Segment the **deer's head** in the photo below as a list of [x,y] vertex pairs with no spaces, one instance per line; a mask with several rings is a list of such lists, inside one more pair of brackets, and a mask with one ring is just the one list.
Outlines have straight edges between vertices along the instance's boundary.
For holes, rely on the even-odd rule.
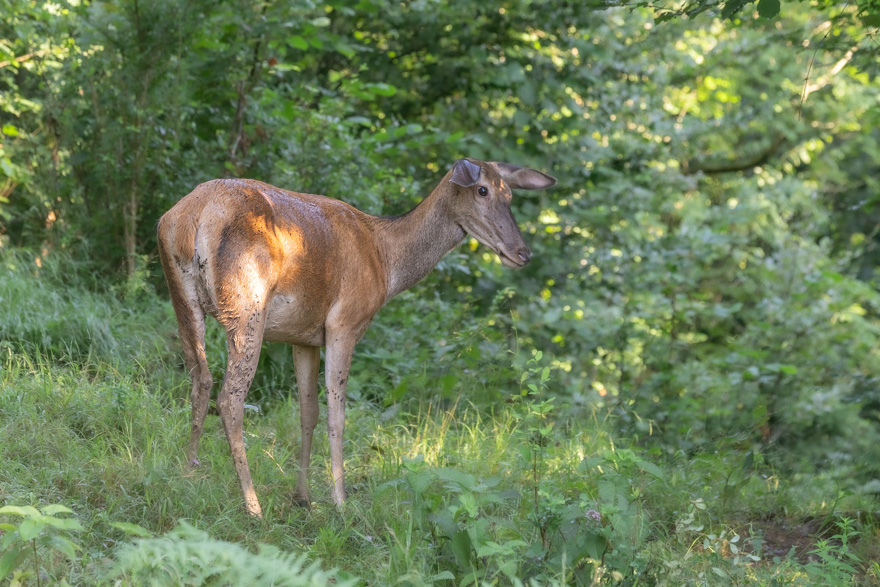
[[505,266],[516,268],[525,266],[531,260],[531,250],[525,242],[511,210],[512,189],[538,190],[548,188],[556,184],[556,179],[536,170],[499,162],[483,162],[471,159],[460,159],[454,164],[450,181],[457,187],[456,214],[459,225],[471,236],[494,251]]

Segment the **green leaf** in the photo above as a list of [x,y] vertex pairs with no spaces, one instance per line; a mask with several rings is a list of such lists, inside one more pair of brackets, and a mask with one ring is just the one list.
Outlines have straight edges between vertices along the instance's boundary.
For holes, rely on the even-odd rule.
[[13,529],[4,533],[0,538],[0,551],[6,548],[10,545],[20,540],[20,537],[17,531],[17,528],[13,527]]
[[469,492],[465,492],[460,496],[459,500],[462,506],[466,511],[471,518],[476,518],[479,513],[479,508],[475,496]]
[[483,557],[490,556],[504,552],[504,550],[499,544],[492,541],[488,541],[483,545],[477,548],[477,557]]
[[453,537],[450,542],[451,549],[462,569],[468,570],[471,568],[472,552],[472,543],[469,534],[464,530],[459,530]]
[[81,531],[84,529],[78,520],[69,518],[66,519],[43,516],[38,519],[40,522],[58,529],[66,531]]
[[859,17],[864,25],[870,27],[880,27],[880,13],[864,13]]
[[412,489],[416,496],[420,497],[423,495],[430,484],[432,479],[430,472],[426,471],[422,471],[418,472],[411,472],[406,475],[406,480]]
[[728,19],[741,10],[743,6],[750,2],[748,0],[730,0],[725,3],[721,13],[721,19]]
[[596,533],[591,533],[587,535],[583,541],[583,547],[589,557],[597,560],[601,560],[602,556],[606,549],[607,543],[604,537]]
[[755,460],[754,454],[751,450],[746,453],[742,469],[745,473],[746,472],[753,468]]
[[139,525],[133,523],[123,522],[111,522],[111,526],[120,530],[131,536],[144,537],[149,537],[153,536],[153,533]]
[[329,18],[324,16],[313,19],[311,22],[314,26],[319,27],[325,27],[330,26],[331,22]]
[[12,137],[18,136],[19,132],[17,128],[13,125],[9,124],[5,124],[2,128],[2,132],[6,135]]
[[4,553],[2,557],[0,557],[0,579],[3,579],[18,567],[24,557],[26,545],[18,548],[11,548]]
[[26,517],[40,517],[41,515],[37,509],[31,506],[4,506],[0,508],[0,514],[11,514]]
[[367,89],[374,94],[385,96],[392,96],[397,93],[397,89],[395,86],[385,83],[372,83],[365,85]]
[[304,51],[309,48],[309,44],[301,35],[295,35],[287,39],[288,44],[297,49]]
[[780,11],[780,0],[759,0],[757,7],[757,11],[762,18],[772,18],[778,15]]
[[41,518],[26,518],[20,525],[18,531],[22,540],[27,541],[34,539],[40,534],[47,525],[45,521]]
[[59,504],[51,504],[41,509],[42,513],[47,516],[52,516],[56,515],[60,513],[66,513],[73,514],[74,512],[69,508],[63,505]]
[[658,479],[662,481],[664,477],[662,470],[657,466],[650,462],[638,459],[637,464],[639,468],[648,473],[652,475]]
[[80,547],[66,538],[59,536],[50,536],[48,542],[49,546],[54,550],[65,555],[70,559],[74,559],[76,555],[76,550],[80,550]]
[[441,468],[435,470],[437,477],[445,481],[449,481],[457,484],[466,489],[473,489],[476,484],[476,478],[472,475],[450,468]]

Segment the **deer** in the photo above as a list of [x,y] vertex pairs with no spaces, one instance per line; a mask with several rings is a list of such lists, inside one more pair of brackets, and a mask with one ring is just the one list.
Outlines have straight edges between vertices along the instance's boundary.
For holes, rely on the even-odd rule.
[[191,378],[191,427],[184,468],[188,474],[199,465],[198,450],[213,384],[205,349],[206,315],[216,319],[226,332],[228,360],[217,404],[248,514],[262,519],[262,511],[254,487],[243,439],[244,402],[255,374],[263,341],[291,343],[300,409],[301,439],[298,474],[293,501],[308,508],[311,503],[308,482],[313,434],[319,417],[318,382],[321,347],[325,349],[324,365],[333,501],[340,508],[346,499],[343,460],[346,389],[354,349],[378,311],[396,295],[412,287],[432,271],[441,258],[469,235],[495,252],[503,265],[512,268],[524,267],[532,257],[511,210],[512,189],[539,190],[556,185],[556,179],[536,170],[510,164],[465,158],[456,161],[433,191],[408,213],[392,217],[373,216],[335,198],[284,190],[253,179],[216,179],[202,183],[168,210],[158,222],[158,251],[178,325],[185,366]]

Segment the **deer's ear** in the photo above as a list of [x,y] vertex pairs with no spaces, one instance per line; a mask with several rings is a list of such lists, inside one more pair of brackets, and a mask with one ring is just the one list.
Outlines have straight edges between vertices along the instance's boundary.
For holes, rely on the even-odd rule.
[[470,187],[474,185],[479,181],[481,173],[481,167],[471,162],[464,159],[458,159],[453,166],[453,172],[450,181],[455,184],[464,187]]
[[493,162],[492,164],[501,176],[504,181],[513,189],[537,190],[544,189],[554,186],[557,182],[555,178],[536,170],[502,162]]

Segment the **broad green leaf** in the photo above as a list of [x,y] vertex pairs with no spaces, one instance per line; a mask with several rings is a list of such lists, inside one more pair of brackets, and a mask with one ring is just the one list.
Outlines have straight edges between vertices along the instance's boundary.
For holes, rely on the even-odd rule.
[[409,484],[416,496],[421,497],[430,485],[432,478],[432,476],[429,471],[413,471],[406,474],[406,482]]
[[309,44],[301,35],[295,35],[288,38],[288,44],[297,49],[304,51],[309,48]]
[[6,531],[4,534],[0,535],[0,550],[6,549],[9,545],[14,543],[20,540],[20,536],[18,532],[16,527],[13,527],[11,531]]
[[41,509],[42,513],[48,516],[52,516],[56,515],[60,513],[65,513],[74,514],[73,510],[63,505],[59,504],[51,504]]
[[16,569],[23,559],[26,553],[26,545],[9,548],[0,558],[0,579],[3,579]]
[[757,6],[757,10],[760,16],[764,18],[772,18],[778,15],[780,11],[780,0],[759,0]]
[[479,547],[478,547],[476,552],[478,557],[482,557],[491,556],[500,553],[504,552],[504,549],[498,544],[492,541],[488,541]]
[[470,569],[473,553],[472,543],[469,534],[464,530],[459,530],[450,541],[450,546],[453,553],[458,561],[461,568],[466,570]]
[[476,478],[472,475],[450,468],[439,468],[434,470],[438,478],[445,481],[450,481],[455,483],[466,489],[473,489],[476,484]]
[[29,506],[4,506],[0,508],[0,514],[11,514],[26,517],[37,517],[41,516],[40,512],[35,507]]
[[662,471],[659,467],[652,463],[641,459],[637,459],[637,464],[639,468],[652,475],[661,481],[665,479]]
[[70,559],[74,559],[76,555],[76,550],[80,550],[80,547],[68,539],[57,535],[49,536],[48,544],[51,548],[65,555]]
[[34,539],[40,534],[47,525],[43,518],[26,518],[19,526],[19,534],[22,540],[27,541]]
[[40,517],[39,521],[47,525],[49,525],[60,530],[71,531],[80,531],[84,529],[78,520],[71,518],[57,518],[46,516]]
[[392,96],[397,93],[397,88],[389,84],[383,82],[376,84],[367,84],[367,88],[372,92],[381,96]]

